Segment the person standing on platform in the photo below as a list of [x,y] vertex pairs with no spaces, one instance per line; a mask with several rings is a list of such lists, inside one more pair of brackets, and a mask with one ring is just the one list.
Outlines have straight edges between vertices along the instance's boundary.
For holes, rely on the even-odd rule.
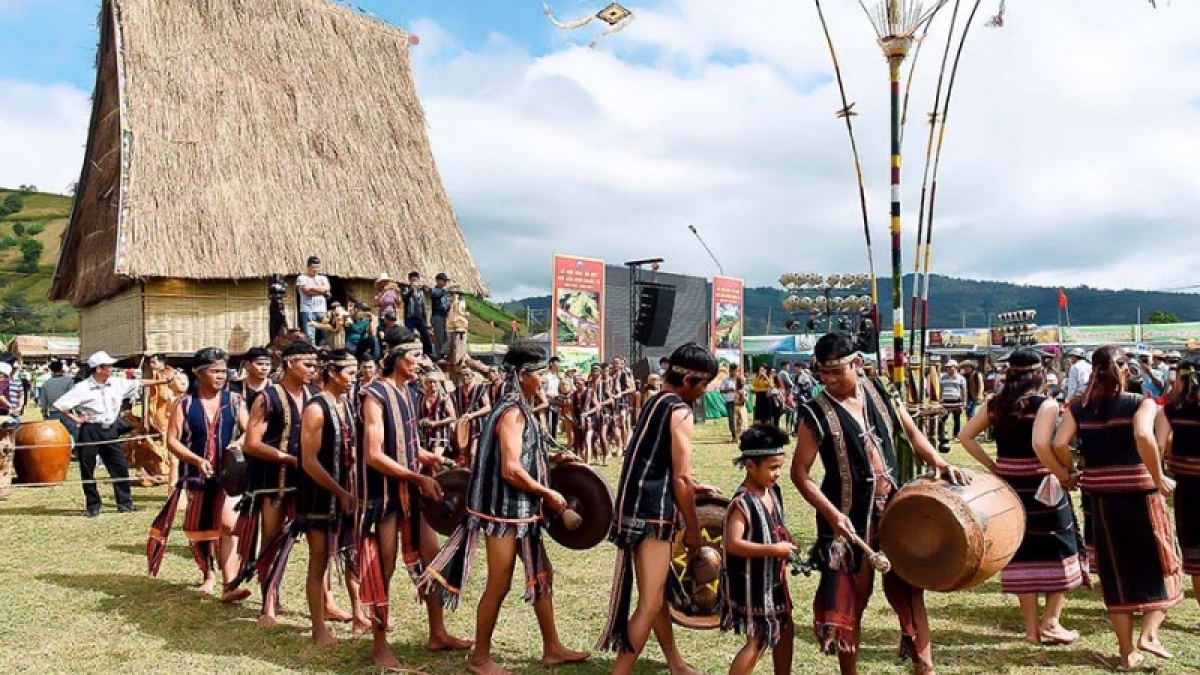
[[318,329],[312,324],[324,321],[327,309],[326,299],[331,289],[328,278],[321,274],[321,260],[315,255],[308,258],[305,273],[298,276],[296,282],[296,287],[299,300],[298,319],[299,326],[305,333],[312,344],[318,344]]
[[433,330],[435,353],[439,356],[449,356],[449,351],[448,337],[446,328],[451,308],[451,295],[448,286],[450,279],[445,273],[438,273],[435,278],[435,286],[430,289],[431,311],[431,319]]
[[425,287],[421,280],[419,272],[413,271],[408,274],[408,284],[402,290],[402,296],[405,327],[417,333],[420,338],[425,356],[431,356],[435,353],[427,321],[427,308],[425,298]]
[[86,505],[86,516],[94,518],[100,514],[102,502],[94,475],[97,458],[103,461],[113,481],[114,495],[118,512],[127,513],[140,511],[132,502],[127,461],[118,438],[124,430],[120,417],[122,402],[136,395],[142,387],[166,383],[157,380],[121,379],[113,377],[113,367],[117,360],[100,350],[89,357],[88,364],[92,374],[55,401],[53,407],[78,425],[77,450]]

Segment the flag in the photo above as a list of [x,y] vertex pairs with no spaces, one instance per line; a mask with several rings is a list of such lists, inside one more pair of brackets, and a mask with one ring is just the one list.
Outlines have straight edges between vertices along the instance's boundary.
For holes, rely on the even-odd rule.
[[1068,307],[1068,299],[1064,291],[1060,288],[1058,291],[1058,308],[1064,309]]

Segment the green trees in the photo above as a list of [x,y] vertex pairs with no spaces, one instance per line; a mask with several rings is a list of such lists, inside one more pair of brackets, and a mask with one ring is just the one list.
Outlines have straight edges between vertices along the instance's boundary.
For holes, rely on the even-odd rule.
[[40,258],[44,248],[42,243],[34,239],[22,239],[19,246],[23,258],[17,268],[17,271],[23,273],[32,273],[37,271]]

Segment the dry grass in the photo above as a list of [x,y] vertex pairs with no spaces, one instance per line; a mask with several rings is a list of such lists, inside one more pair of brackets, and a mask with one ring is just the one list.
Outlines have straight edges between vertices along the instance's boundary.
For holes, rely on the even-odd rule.
[[[257,604],[229,608],[194,595],[197,573],[179,532],[173,540],[160,580],[145,576],[144,549],[146,528],[165,497],[165,490],[140,490],[134,494],[144,513],[122,516],[108,510],[97,520],[82,518],[78,487],[21,492],[0,507],[0,636],[3,672],[249,672],[272,673],[295,672],[370,673],[366,641],[351,639],[344,627],[336,629],[345,642],[333,652],[312,648],[306,639],[302,582],[306,549],[298,547],[286,585],[285,604],[291,611],[279,629],[264,633],[253,627]],[[1075,647],[1037,648],[1023,644],[1016,600],[1000,593],[995,580],[974,591],[929,596],[940,673],[1101,673],[1097,655],[1109,657],[1116,651],[1097,592],[1073,592],[1064,620],[1085,636]],[[557,568],[556,593],[560,627],[568,646],[587,647],[594,642],[604,616],[614,555],[608,544],[579,554],[552,545],[551,556]],[[405,580],[399,578],[392,641],[405,663],[439,675],[464,673],[460,656],[434,656],[422,652],[424,617]],[[498,656],[521,673],[541,673],[538,638],[533,613],[513,596],[504,611],[497,635]],[[879,591],[866,618],[863,673],[890,675],[909,672],[895,657],[896,630]],[[1190,593],[1187,602],[1172,612],[1161,637],[1178,656],[1174,662],[1157,661],[1161,673],[1186,673],[1200,670],[1200,649],[1195,638],[1200,613]],[[723,423],[701,425],[696,452],[699,478],[731,491],[740,479],[730,464]],[[815,578],[790,578],[799,627],[795,673],[836,673],[835,660],[817,654],[807,628]],[[723,672],[740,645],[739,637],[680,630],[679,641],[694,663],[710,673]],[[790,528],[803,540],[811,541],[814,514],[790,487],[785,490]],[[451,617],[452,630],[469,635],[473,625],[472,603],[479,597],[483,574],[473,576],[464,610]],[[610,656],[600,655],[590,664],[558,671],[585,675],[606,673],[611,666]],[[665,673],[659,651],[652,645],[638,673]],[[106,503],[111,507],[111,491],[104,489]],[[604,471],[614,480],[615,466]]]
[[292,274],[309,254],[321,254],[327,275],[372,281],[381,271],[444,270],[469,293],[487,294],[440,179],[425,129],[425,116],[412,79],[407,33],[323,0],[208,0],[201,5],[155,0],[104,0],[101,10],[99,67],[86,160],[53,291],[55,297],[85,307],[121,290],[125,278],[260,279],[273,273]]

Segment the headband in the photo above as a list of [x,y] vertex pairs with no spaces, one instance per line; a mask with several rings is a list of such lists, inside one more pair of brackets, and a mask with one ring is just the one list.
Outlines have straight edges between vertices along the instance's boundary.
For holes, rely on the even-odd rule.
[[735,466],[739,466],[747,460],[756,459],[761,459],[771,457],[785,455],[785,447],[777,447],[775,448],[753,449],[741,451],[741,454],[732,461]]
[[348,357],[343,359],[322,361],[322,366],[331,366],[339,368],[343,368],[353,366],[357,367],[358,363],[357,359],[353,357]]
[[853,362],[860,355],[856,352],[853,352],[841,358],[822,361],[823,360],[817,360],[819,367],[833,367],[847,365]]
[[1043,365],[1040,363],[1025,366],[1008,366],[1008,371],[1013,373],[1032,372],[1043,370]]
[[533,373],[542,370],[549,369],[549,360],[540,360],[534,362],[528,363],[518,367],[517,369],[520,373],[525,374]]
[[212,363],[194,367],[192,370],[193,373],[198,374],[208,369],[216,366],[218,362],[225,362],[227,365],[227,361],[222,359],[222,360],[215,361]]
[[711,379],[715,376],[710,373],[689,369],[673,364],[669,366],[670,371],[685,377],[690,377],[698,379]]
[[423,344],[419,341],[413,341],[398,344],[393,347],[391,351],[394,352],[398,352],[402,351],[405,352],[410,351],[423,350]]

